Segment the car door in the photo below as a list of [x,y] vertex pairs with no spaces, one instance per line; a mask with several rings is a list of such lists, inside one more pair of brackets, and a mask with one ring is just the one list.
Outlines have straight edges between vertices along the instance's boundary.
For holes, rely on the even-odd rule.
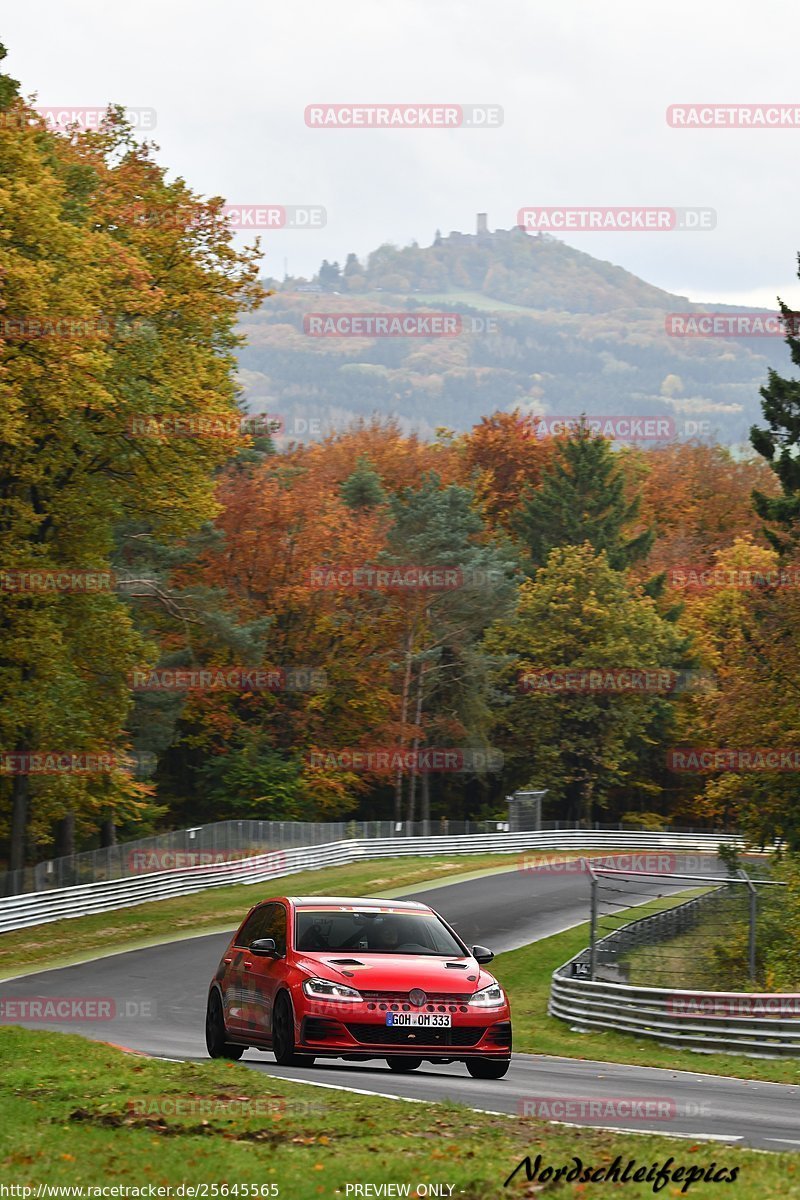
[[250,1029],[253,1006],[250,993],[251,982],[247,976],[252,964],[252,955],[248,954],[249,945],[261,935],[260,931],[264,921],[264,906],[260,906],[251,913],[237,935],[235,942],[226,956],[226,982],[223,994],[226,1027],[232,1032],[242,1033]]
[[247,955],[243,963],[244,990],[248,1001],[248,1009],[251,1020],[247,1027],[249,1031],[263,1037],[271,1035],[272,1010],[278,985],[285,974],[285,963],[287,936],[287,913],[284,905],[276,902],[263,905],[259,910],[263,917],[256,937],[271,938],[276,942],[277,957],[258,955]]

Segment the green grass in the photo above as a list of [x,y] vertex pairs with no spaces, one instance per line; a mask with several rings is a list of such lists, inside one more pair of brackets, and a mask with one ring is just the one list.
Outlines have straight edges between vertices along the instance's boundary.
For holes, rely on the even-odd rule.
[[622,960],[627,968],[629,982],[634,986],[669,987],[700,990],[750,990],[745,962],[736,978],[731,978],[714,955],[715,946],[720,945],[720,930],[719,923],[700,923],[697,928],[660,943],[631,950],[625,954]]
[[548,1015],[547,1010],[552,972],[588,945],[589,927],[584,925],[495,958],[492,969],[511,996],[515,1051],[651,1066],[786,1083],[800,1084],[800,1059],[762,1059],[730,1054],[705,1054],[658,1044],[657,1040],[619,1033],[596,1031],[577,1033],[566,1022]]
[[[279,1081],[236,1064],[220,1062],[174,1064],[127,1055],[107,1045],[87,1043],[76,1036],[34,1032],[8,1027],[0,1029],[0,1178],[5,1185],[123,1185],[143,1187],[181,1184],[276,1185],[283,1200],[344,1199],[346,1184],[410,1184],[412,1197],[419,1182],[452,1185],[454,1199],[481,1200],[515,1196],[605,1194],[578,1184],[527,1184],[522,1171],[505,1190],[502,1183],[525,1156],[542,1155],[542,1166],[571,1164],[573,1155],[599,1169],[618,1156],[647,1166],[673,1158],[672,1166],[739,1168],[735,1190],[710,1183],[695,1183],[688,1194],[703,1199],[723,1194],[754,1200],[800,1195],[800,1162],[792,1153],[769,1155],[707,1143],[554,1125],[529,1118],[480,1114],[460,1105],[407,1103]],[[653,1195],[652,1184],[628,1182],[621,1193],[632,1200]],[[673,1182],[660,1193],[666,1198],[681,1194],[682,1183]]]
[[790,989],[777,987],[772,980],[767,960],[776,938],[782,933],[785,920],[784,898],[774,890],[759,894],[756,925],[756,982],[751,984],[749,968],[749,923],[747,910],[748,896],[740,895],[725,899],[720,905],[703,913],[694,928],[658,944],[632,948],[622,957],[631,985],[707,990],[752,991],[772,992]]
[[358,299],[387,303],[392,296],[400,296],[404,301],[425,305],[439,304],[443,306],[450,304],[460,304],[478,310],[490,312],[510,312],[530,315],[551,311],[546,309],[539,309],[493,298],[478,292],[463,290],[433,293],[414,292],[410,293],[395,293],[385,290],[359,293]]
[[455,291],[438,293],[411,293],[407,299],[423,304],[432,303],[455,303],[469,306],[475,309],[490,312],[509,312],[527,314],[537,314],[543,311],[549,311],[500,300],[490,297],[478,292],[466,291]]

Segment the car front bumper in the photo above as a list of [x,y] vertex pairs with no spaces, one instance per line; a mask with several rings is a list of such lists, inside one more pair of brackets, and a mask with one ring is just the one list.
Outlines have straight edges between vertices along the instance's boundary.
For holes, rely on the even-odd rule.
[[463,1059],[474,1057],[508,1060],[511,1056],[512,1030],[508,1005],[488,1010],[472,1010],[467,1006],[451,1014],[450,1028],[386,1025],[386,1013],[373,1005],[355,1002],[348,1005],[309,1002],[305,1005],[299,1028],[298,1049],[317,1055],[381,1057],[400,1055],[430,1059]]

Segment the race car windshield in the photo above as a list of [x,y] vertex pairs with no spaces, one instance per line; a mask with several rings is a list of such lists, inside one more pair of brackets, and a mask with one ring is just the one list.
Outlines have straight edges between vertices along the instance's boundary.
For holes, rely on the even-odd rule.
[[463,958],[466,952],[435,914],[411,913],[348,912],[313,910],[307,911],[297,910],[295,920],[295,946],[297,950],[313,952],[355,952],[359,954],[379,953],[440,955]]

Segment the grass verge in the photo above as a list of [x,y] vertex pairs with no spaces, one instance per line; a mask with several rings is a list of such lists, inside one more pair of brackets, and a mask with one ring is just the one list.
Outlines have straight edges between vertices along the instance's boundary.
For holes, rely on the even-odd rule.
[[[126,1055],[107,1045],[88,1043],[73,1035],[33,1032],[8,1027],[0,1029],[0,1167],[4,1184],[22,1186],[128,1185],[143,1188],[196,1184],[217,1185],[217,1196],[237,1196],[236,1186],[254,1185],[285,1200],[347,1197],[347,1184],[409,1185],[409,1196],[424,1195],[418,1184],[447,1185],[437,1194],[471,1200],[537,1195],[580,1196],[588,1191],[581,1183],[526,1182],[524,1170],[504,1189],[503,1182],[526,1155],[542,1155],[541,1167],[572,1164],[573,1155],[598,1170],[620,1157],[649,1169],[655,1163],[687,1167],[739,1170],[731,1195],[747,1200],[800,1196],[800,1164],[793,1154],[766,1155],[722,1145],[560,1126],[527,1118],[481,1114],[459,1105],[406,1103],[279,1081],[237,1064],[219,1062],[175,1064]],[[654,1194],[652,1182],[627,1182],[622,1193],[632,1199]],[[719,1197],[720,1184],[698,1182],[687,1192],[692,1198]],[[663,1187],[664,1197],[684,1194],[681,1178]]]

